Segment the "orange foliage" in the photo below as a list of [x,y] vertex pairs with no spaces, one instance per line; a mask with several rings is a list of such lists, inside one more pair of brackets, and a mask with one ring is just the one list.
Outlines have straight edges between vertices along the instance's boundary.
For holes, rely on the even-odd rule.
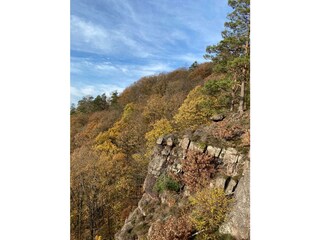
[[182,179],[185,184],[193,191],[203,187],[215,171],[214,163],[214,159],[210,156],[209,155],[198,152],[193,151],[189,151],[187,154],[187,158],[183,161],[182,168],[183,172]]
[[185,240],[190,239],[190,238],[192,231],[192,226],[190,221],[189,220],[188,216],[184,215],[179,217],[172,216],[169,218],[164,222],[163,222],[159,220],[152,225],[149,236],[149,239],[156,240]]
[[230,140],[234,140],[240,137],[244,132],[244,126],[238,125],[240,124],[235,124],[226,120],[225,120],[215,124],[215,127],[212,133],[213,136],[218,139],[224,139],[228,141]]

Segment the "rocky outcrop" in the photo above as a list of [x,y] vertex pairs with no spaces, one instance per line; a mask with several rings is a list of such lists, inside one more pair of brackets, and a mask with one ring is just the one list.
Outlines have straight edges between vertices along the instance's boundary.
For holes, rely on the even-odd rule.
[[[126,220],[121,230],[114,236],[118,240],[149,239],[147,237],[151,227],[157,222],[171,217],[182,208],[187,201],[190,194],[190,190],[184,182],[180,181],[180,190],[176,192],[165,191],[161,193],[157,192],[155,186],[160,176],[164,175],[168,176],[172,176],[176,179],[185,179],[184,162],[188,161],[187,156],[188,152],[193,152],[206,155],[211,161],[217,171],[210,176],[209,186],[213,188],[220,188],[224,189],[226,194],[234,196],[235,200],[234,210],[228,216],[227,220],[220,229],[221,233],[229,234],[233,236],[237,239],[248,239],[249,229],[249,179],[248,174],[249,170],[248,163],[248,158],[232,147],[214,146],[206,143],[206,138],[201,135],[199,141],[193,140],[194,136],[186,135],[180,139],[172,134],[158,139],[148,166],[148,172],[144,182],[143,189],[144,193],[136,208],[129,216]],[[201,134],[201,130],[196,133]]]
[[235,180],[231,178],[228,182],[227,187],[225,189],[225,193],[228,195],[232,194],[233,192],[234,194],[234,191],[237,185],[237,181],[235,181]]
[[235,202],[233,208],[227,217],[225,223],[220,227],[219,231],[224,234],[229,234],[233,236],[238,240],[249,239],[250,229],[250,194],[249,190],[250,182],[250,171],[249,162],[247,162],[244,170],[243,177],[239,181],[238,185],[235,191],[234,196]]

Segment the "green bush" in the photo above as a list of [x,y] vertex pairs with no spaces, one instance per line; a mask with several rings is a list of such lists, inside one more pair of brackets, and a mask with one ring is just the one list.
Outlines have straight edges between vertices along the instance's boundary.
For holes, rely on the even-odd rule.
[[226,93],[231,92],[232,86],[232,80],[226,78],[224,79],[218,79],[220,80],[215,79],[207,81],[204,85],[203,89],[205,93],[212,96],[216,96],[222,93]]
[[165,174],[162,174],[157,180],[154,186],[154,190],[159,193],[161,193],[165,190],[173,191],[178,192],[180,188],[180,187],[179,183],[174,180],[170,177]]
[[230,108],[232,99],[232,94],[233,88],[232,90],[233,83],[230,79],[226,78],[224,79],[216,80],[210,80],[205,83],[203,89],[204,94],[206,94],[215,98],[216,99],[215,106],[215,110],[219,113],[220,113]]

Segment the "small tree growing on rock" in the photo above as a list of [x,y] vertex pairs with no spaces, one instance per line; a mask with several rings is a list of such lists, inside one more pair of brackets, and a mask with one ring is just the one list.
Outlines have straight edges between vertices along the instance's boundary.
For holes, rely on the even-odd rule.
[[157,180],[156,185],[155,183],[154,190],[155,190],[160,193],[164,191],[164,190],[168,190],[178,192],[180,188],[180,186],[178,182],[173,179],[169,176],[165,175],[167,174],[162,174]]
[[194,151],[190,151],[187,153],[187,157],[183,163],[182,166],[183,173],[182,178],[183,182],[189,187],[191,191],[203,188],[210,178],[215,171],[214,165],[213,158],[209,155]]
[[226,215],[230,210],[231,204],[233,200],[225,195],[224,190],[216,188],[215,189],[207,188],[197,192],[195,195],[190,197],[190,202],[193,207],[190,217],[191,221],[201,237],[201,239],[216,239],[215,235],[220,225],[224,220]]

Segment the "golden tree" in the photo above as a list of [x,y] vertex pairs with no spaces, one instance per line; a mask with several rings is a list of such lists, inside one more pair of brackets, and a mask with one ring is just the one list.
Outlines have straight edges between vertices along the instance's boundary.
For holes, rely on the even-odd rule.
[[166,104],[163,97],[161,95],[157,94],[153,95],[151,95],[147,101],[147,103],[142,113],[147,122],[151,124],[165,116],[166,112]]
[[201,86],[198,86],[190,92],[185,100],[179,109],[177,114],[173,117],[179,129],[194,128],[198,126],[209,122],[209,118],[214,112],[215,99],[204,93]]
[[231,204],[233,201],[231,198],[226,196],[223,189],[213,188],[207,188],[198,192],[193,196],[190,197],[190,202],[193,207],[190,217],[193,224],[198,231],[202,239],[214,239],[214,234],[218,229],[220,225],[224,220],[226,215],[230,210]]
[[118,145],[117,147],[116,140],[120,138],[121,134],[123,133],[123,129],[127,126],[130,119],[133,114],[134,108],[134,104],[130,103],[131,104],[127,104],[121,117],[121,119],[114,124],[113,127],[106,131],[101,133],[97,136],[95,140],[96,140],[95,150],[105,151],[111,154],[115,154],[121,151],[121,150]]
[[152,130],[151,130],[145,134],[145,138],[147,141],[146,145],[148,150],[147,151],[147,155],[150,155],[153,147],[155,145],[157,138],[158,138],[163,135],[167,134],[173,131],[173,129],[170,123],[167,119],[161,119],[157,121],[152,125]]

